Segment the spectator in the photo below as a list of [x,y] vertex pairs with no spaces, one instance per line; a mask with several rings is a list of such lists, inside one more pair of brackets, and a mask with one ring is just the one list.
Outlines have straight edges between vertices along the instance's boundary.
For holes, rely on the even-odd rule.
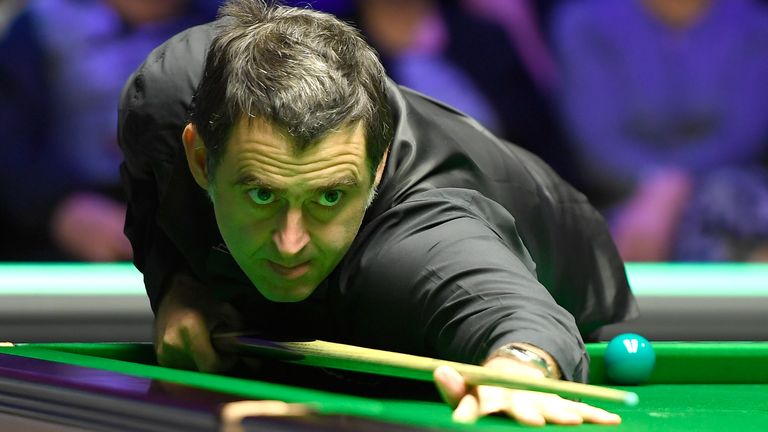
[[[458,108],[474,117],[490,130],[542,157],[562,176],[571,181],[576,182],[568,169],[570,160],[564,147],[557,118],[550,104],[548,86],[552,84],[551,71],[541,73],[525,55],[536,55],[540,48],[546,50],[546,43],[532,44],[523,38],[509,37],[499,23],[489,19],[488,15],[457,1],[419,0],[357,0],[356,20],[381,55],[388,72],[396,81]],[[521,9],[528,13],[523,19],[534,19],[526,29],[537,35],[538,23],[527,2]],[[504,17],[512,15],[519,9],[508,5],[497,5],[503,10],[510,9]],[[541,56],[545,58],[549,55],[545,51]]]
[[671,258],[680,220],[690,199],[699,193],[699,185],[709,173],[724,167],[743,168],[761,160],[768,132],[768,39],[768,14],[762,5],[752,0],[631,0],[589,0],[567,4],[561,8],[555,27],[555,39],[563,69],[563,113],[578,148],[582,170],[591,177],[592,198],[609,213],[618,246],[626,260],[665,260]]
[[35,229],[40,211],[33,205],[37,201],[35,193],[43,193],[51,187],[45,180],[41,171],[33,183],[25,175],[39,158],[48,127],[49,93],[45,76],[45,56],[36,36],[36,23],[21,1],[0,3],[0,16],[4,22],[0,26],[0,137],[0,148],[2,152],[0,159],[0,236],[0,259],[4,260],[36,258],[42,258],[50,252],[39,246],[48,236]]
[[[453,32],[452,24],[437,0],[363,0],[359,2],[360,23],[387,62],[389,73],[402,84],[454,106],[471,115],[492,131],[500,132],[501,125],[497,114],[487,97],[465,69],[448,51],[451,44],[461,43]],[[486,45],[495,48],[492,42]]]
[[[36,233],[35,244],[29,244],[29,238],[15,239],[23,245],[5,245],[20,254],[10,259],[74,259],[98,261],[130,259],[130,246],[122,232],[126,208],[122,200],[118,169],[121,158],[116,141],[116,108],[122,87],[130,74],[153,48],[174,34],[192,25],[208,21],[215,17],[216,2],[185,0],[34,0],[29,2],[22,27],[26,35],[10,34],[8,44],[23,53],[28,45],[39,47],[37,66],[44,65],[44,71],[32,70],[32,75],[48,93],[28,101],[23,93],[15,92],[8,98],[2,95],[4,107],[14,103],[35,104],[21,113],[27,117],[18,121],[34,124],[26,135],[3,141],[4,154],[14,154],[14,183],[3,183],[2,205],[8,208],[14,225],[24,227],[23,231]],[[3,79],[14,71],[10,68],[2,68]],[[16,81],[32,79],[17,75]]]
[[496,23],[503,29],[536,86],[544,94],[551,95],[558,86],[559,79],[553,55],[546,37],[549,11],[557,1],[539,2],[532,0],[461,0],[464,9],[471,13]]
[[705,262],[710,261],[737,261],[768,262],[768,176],[764,169],[741,169],[739,170],[723,170],[711,175],[700,185],[699,190],[683,216],[675,245],[673,258],[683,261]]

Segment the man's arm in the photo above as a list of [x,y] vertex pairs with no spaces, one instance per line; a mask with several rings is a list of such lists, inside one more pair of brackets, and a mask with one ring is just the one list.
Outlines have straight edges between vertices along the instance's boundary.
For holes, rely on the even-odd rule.
[[[349,278],[352,287],[340,287],[355,297],[351,342],[392,350],[437,357],[468,363],[481,363],[498,348],[509,343],[527,343],[541,348],[556,359],[566,378],[580,381],[586,378],[587,357],[573,316],[556,303],[545,287],[536,280],[535,267],[516,231],[514,218],[502,207],[475,192],[461,189],[444,190],[422,193],[390,210],[365,227],[343,266],[342,280]],[[390,313],[396,309],[404,318],[393,322]]]
[[134,147],[124,146],[125,162],[121,168],[123,183],[126,191],[128,207],[125,231],[132,244],[134,252],[134,264],[143,273],[145,285],[152,309],[155,313],[154,344],[158,362],[163,366],[208,371],[218,371],[228,368],[230,361],[219,356],[213,349],[210,342],[210,329],[218,325],[236,326],[238,322],[237,315],[231,307],[214,300],[205,286],[191,274],[184,258],[157,222],[159,194],[154,178],[163,176],[153,172],[146,160]]
[[[118,119],[118,139],[124,158],[121,174],[128,204],[125,231],[133,246],[135,266],[143,273],[146,290],[155,316],[155,348],[161,365],[211,371],[224,369],[228,362],[216,354],[210,345],[209,330],[219,325],[236,326],[239,319],[230,306],[213,300],[208,289],[191,271],[191,264],[178,245],[179,237],[188,238],[188,232],[174,237],[165,229],[178,225],[171,217],[183,217],[183,212],[195,212],[191,209],[165,203],[167,207],[178,210],[162,215],[163,198],[186,193],[171,182],[179,176],[173,170],[183,158],[181,138],[194,92],[202,72],[205,54],[213,34],[212,25],[190,28],[154,50],[136,72],[128,79],[121,98]],[[199,229],[191,229],[195,236],[203,236]]]
[[227,369],[232,363],[232,359],[223,357],[216,353],[210,342],[210,329],[223,327],[235,329],[240,327],[240,318],[231,305],[216,300],[208,288],[192,274],[185,258],[158,223],[159,191],[155,178],[162,178],[169,174],[154,172],[163,169],[163,164],[156,161],[153,168],[144,152],[131,145],[131,140],[126,140],[124,148],[125,162],[121,168],[128,204],[125,231],[133,246],[135,266],[143,273],[145,285],[155,317],[154,342],[158,362],[164,366],[213,372]]
[[[358,330],[352,342],[395,351],[403,351],[470,363],[480,363],[490,368],[509,369],[541,377],[546,373],[577,381],[586,380],[588,359],[575,321],[569,313],[559,306],[535,277],[535,266],[516,232],[514,220],[504,208],[473,191],[445,189],[425,192],[398,206],[367,226],[362,234],[365,250],[350,251],[360,262],[359,267],[351,267],[355,281],[352,291],[359,296],[354,304],[357,316],[350,326]],[[502,411],[525,423],[539,424],[543,421],[569,424],[582,422],[615,423],[619,418],[603,411],[549,394],[506,390],[484,386],[469,388],[453,369],[439,369],[435,377],[439,389],[447,402],[455,407],[456,420],[470,421],[488,413]],[[518,347],[539,358],[540,362],[524,361],[525,355],[519,357],[504,354],[509,347]],[[397,310],[397,320],[392,319],[392,312]]]
[[206,52],[213,35],[212,24],[191,28],[177,35],[152,51],[145,61],[127,81],[121,96],[118,114],[118,142],[125,158],[121,168],[121,176],[128,204],[125,231],[133,246],[135,266],[144,274],[145,284],[153,311],[157,311],[160,298],[170,276],[179,270],[189,273],[187,261],[166,232],[161,228],[160,223],[172,224],[176,221],[164,220],[158,215],[162,198],[174,194],[169,188],[177,158],[183,158],[181,136],[187,121],[187,113],[202,72]]

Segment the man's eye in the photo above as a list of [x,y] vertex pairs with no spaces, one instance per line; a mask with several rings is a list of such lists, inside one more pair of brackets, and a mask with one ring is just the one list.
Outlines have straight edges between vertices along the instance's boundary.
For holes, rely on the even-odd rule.
[[343,195],[343,192],[336,190],[331,190],[322,193],[319,200],[319,204],[323,206],[330,207],[335,206],[341,199]]
[[259,205],[266,205],[272,203],[275,199],[275,194],[271,190],[262,188],[258,188],[256,189],[251,189],[248,193],[253,202]]

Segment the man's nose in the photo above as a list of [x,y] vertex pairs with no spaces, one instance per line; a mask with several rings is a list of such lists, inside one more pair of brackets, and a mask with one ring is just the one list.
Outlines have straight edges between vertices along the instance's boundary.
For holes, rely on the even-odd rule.
[[296,255],[308,244],[310,237],[305,227],[301,209],[288,209],[283,218],[282,223],[273,235],[273,239],[279,253],[285,257]]

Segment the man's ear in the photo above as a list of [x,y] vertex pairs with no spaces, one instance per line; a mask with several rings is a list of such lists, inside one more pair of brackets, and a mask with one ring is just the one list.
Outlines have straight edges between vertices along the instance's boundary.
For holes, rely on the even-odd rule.
[[209,181],[207,161],[207,150],[202,140],[198,134],[195,126],[191,123],[186,125],[182,136],[187,160],[190,171],[196,182],[202,188],[207,190],[209,185]]
[[383,175],[387,160],[389,151],[389,147],[387,147],[377,168],[375,172],[375,176],[373,184],[375,188],[378,186],[383,176]]

